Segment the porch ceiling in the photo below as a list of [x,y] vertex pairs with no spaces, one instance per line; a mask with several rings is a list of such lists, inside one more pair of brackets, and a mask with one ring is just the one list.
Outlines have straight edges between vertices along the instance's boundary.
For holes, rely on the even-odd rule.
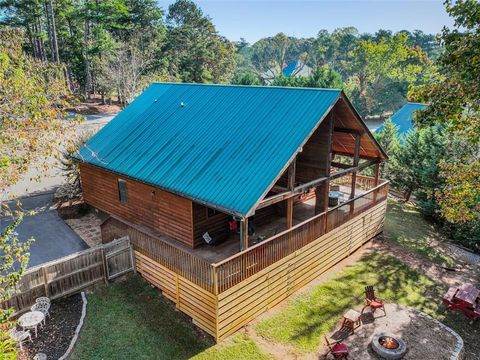
[[[339,128],[348,129],[363,134],[360,143],[360,158],[379,158],[383,160],[386,156],[364,123],[358,115],[353,107],[346,98],[342,97],[335,106],[334,111],[334,127]],[[334,132],[332,139],[332,151],[339,154],[354,156],[355,144],[355,133],[339,132]]]

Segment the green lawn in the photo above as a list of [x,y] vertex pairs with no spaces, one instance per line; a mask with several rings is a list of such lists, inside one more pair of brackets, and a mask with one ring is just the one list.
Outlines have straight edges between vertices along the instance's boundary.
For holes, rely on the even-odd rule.
[[272,341],[292,345],[302,352],[311,352],[323,341],[323,337],[333,329],[343,314],[350,308],[360,308],[363,303],[365,285],[374,285],[380,297],[390,302],[395,302],[415,307],[431,314],[437,310],[438,303],[427,299],[424,295],[438,295],[440,290],[430,279],[418,273],[394,258],[378,253],[372,253],[365,256],[356,264],[347,268],[334,278],[291,300],[285,309],[268,319],[264,320],[257,325],[256,330],[259,334]]
[[133,276],[126,281],[113,283],[107,287],[98,289],[92,294],[88,296],[87,314],[85,323],[71,359],[179,359],[188,359],[196,355],[201,359],[261,359],[265,357],[251,340],[244,336],[238,336],[234,338],[227,344],[213,347],[213,340],[197,330],[181,313],[174,310],[174,306],[168,303],[160,297],[158,291],[153,289],[137,276]]
[[440,240],[440,235],[435,226],[425,220],[412,204],[405,204],[396,200],[389,200],[388,203],[384,232],[386,238],[391,241],[412,252],[438,265],[450,266],[454,264],[454,260],[449,256],[441,251],[431,244],[432,239]]

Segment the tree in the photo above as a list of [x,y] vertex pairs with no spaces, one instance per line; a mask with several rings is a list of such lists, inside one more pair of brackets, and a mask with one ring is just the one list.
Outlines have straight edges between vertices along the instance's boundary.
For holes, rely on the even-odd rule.
[[445,157],[446,149],[445,140],[442,129],[438,127],[430,127],[423,129],[415,129],[407,134],[404,142],[393,155],[390,160],[394,160],[390,163],[390,177],[394,187],[405,192],[406,201],[410,200],[410,195],[414,194],[422,212],[426,216],[432,218],[438,216],[437,193],[441,187],[443,182],[439,175],[440,171],[440,164]]
[[457,131],[474,142],[478,142],[480,137],[480,19],[478,15],[480,11],[480,3],[474,0],[460,0],[455,2],[445,1],[447,11],[455,20],[455,26],[453,30],[444,27],[441,37],[445,50],[438,60],[439,76],[412,91],[411,96],[422,101],[429,103],[429,107],[419,114],[416,120],[422,125],[435,124],[445,124],[453,131]]
[[[0,31],[0,109],[0,216],[11,215],[14,222],[0,232],[0,304],[10,298],[28,263],[29,256],[28,251],[31,240],[22,243],[16,236],[15,229],[22,220],[24,215],[21,209],[12,209],[8,200],[8,189],[19,180],[20,176],[33,166],[42,169],[48,166],[47,160],[41,160],[55,153],[57,146],[76,122],[64,120],[64,108],[68,106],[69,93],[66,87],[63,69],[60,65],[36,61],[23,53],[23,34],[17,30],[2,27]],[[15,348],[6,335],[11,324],[7,322],[13,310],[0,307],[0,342],[0,357],[15,358]]]
[[261,83],[259,78],[257,74],[250,72],[241,72],[243,73],[239,73],[235,74],[233,78],[231,83],[237,85],[260,85]]
[[[416,122],[421,126],[436,124],[443,124],[453,137],[461,140],[452,144],[448,149],[460,149],[445,158],[441,165],[440,175],[444,183],[438,194],[440,211],[445,220],[455,229],[455,234],[467,239],[467,245],[480,250],[480,217],[478,171],[480,164],[480,77],[480,16],[480,3],[473,0],[460,0],[455,2],[445,1],[447,11],[455,20],[455,26],[453,30],[444,27],[441,37],[445,50],[438,60],[438,75],[426,84],[413,89],[411,96],[431,104],[416,116]],[[467,154],[464,149],[470,149]]]
[[347,92],[351,97],[358,110],[364,115],[378,114],[382,110],[393,110],[405,102],[408,87],[420,83],[422,79],[430,74],[432,68],[431,63],[426,54],[421,49],[409,46],[407,42],[408,38],[405,34],[398,34],[389,39],[385,34],[377,40],[360,40],[350,55],[350,60],[345,62],[344,65],[349,75],[346,88]]
[[166,44],[164,50],[168,59],[170,74],[174,77],[186,82],[196,82],[200,83],[209,82],[220,83],[229,81],[233,75],[235,63],[235,49],[233,44],[218,34],[212,22],[192,0],[178,0],[169,7],[167,17],[167,27],[168,31]]
[[272,85],[277,86],[308,87],[315,88],[342,88],[343,84],[340,75],[328,65],[317,67],[313,72],[311,76],[288,76],[290,77],[281,76],[275,79],[272,83]]
[[32,165],[40,169],[46,166],[45,162],[39,161],[38,157],[50,156],[55,153],[63,136],[73,129],[77,122],[64,120],[65,110],[69,105],[70,94],[67,88],[62,67],[55,64],[35,61],[22,52],[23,34],[16,30],[3,27],[0,31],[0,94],[0,152],[0,192],[3,196],[2,201],[6,200],[6,192],[9,187],[17,182],[22,174]]
[[[7,301],[14,295],[16,286],[27,266],[29,258],[29,247],[32,239],[25,242],[21,242],[16,235],[15,230],[23,218],[23,214],[20,213],[18,217],[0,233],[0,285],[0,303]],[[10,308],[6,309],[0,306],[0,359],[16,359],[17,355],[16,344],[9,338],[8,333],[11,326],[10,318],[14,310]]]
[[390,117],[384,123],[382,129],[374,134],[375,138],[378,142],[389,158],[386,162],[382,163],[380,169],[380,176],[387,179],[391,179],[392,176],[390,168],[390,163],[394,163],[399,150],[400,145],[398,135],[398,126],[394,124]]

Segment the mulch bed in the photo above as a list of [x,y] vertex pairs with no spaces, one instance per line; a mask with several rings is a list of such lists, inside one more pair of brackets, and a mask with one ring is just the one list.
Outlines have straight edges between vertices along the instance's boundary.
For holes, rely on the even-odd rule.
[[24,345],[24,350],[20,355],[18,359],[23,360],[27,360],[32,359],[38,353],[45,353],[48,359],[57,359],[65,353],[69,346],[79,322],[81,315],[83,302],[80,294],[76,294],[69,297],[53,301],[50,310],[50,315],[47,319],[44,328],[38,327],[38,337],[34,338],[34,331],[31,331],[33,343],[27,341]]

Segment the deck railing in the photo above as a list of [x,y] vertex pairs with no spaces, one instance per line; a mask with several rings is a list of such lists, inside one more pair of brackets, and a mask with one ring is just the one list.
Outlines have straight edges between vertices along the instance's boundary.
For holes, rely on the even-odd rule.
[[388,192],[388,183],[385,182],[356,198],[349,200],[325,213],[319,214],[276,235],[231,257],[213,265],[216,271],[217,289],[219,294],[278,261],[286,257],[330,231],[345,223],[356,216],[386,199]]
[[128,226],[128,234],[135,249],[151,258],[163,266],[212,293],[220,293],[232,287],[251,276],[300,249],[326,233],[332,230],[386,199],[389,184],[385,182],[380,185],[372,188],[356,198],[349,200],[327,212],[319,214],[243,251],[215,264],[210,263],[176,246],[133,226]]
[[[356,180],[356,187],[363,190],[369,190],[375,187],[375,178],[369,176],[357,175]],[[352,174],[348,174],[346,175],[341,177],[333,180],[331,183],[334,184],[343,185],[349,187],[351,186],[352,180]]]
[[146,255],[163,266],[190,281],[200,286],[210,292],[214,293],[214,268],[210,263],[172,244],[166,242],[156,237],[132,226],[129,226],[127,231],[135,250]]

